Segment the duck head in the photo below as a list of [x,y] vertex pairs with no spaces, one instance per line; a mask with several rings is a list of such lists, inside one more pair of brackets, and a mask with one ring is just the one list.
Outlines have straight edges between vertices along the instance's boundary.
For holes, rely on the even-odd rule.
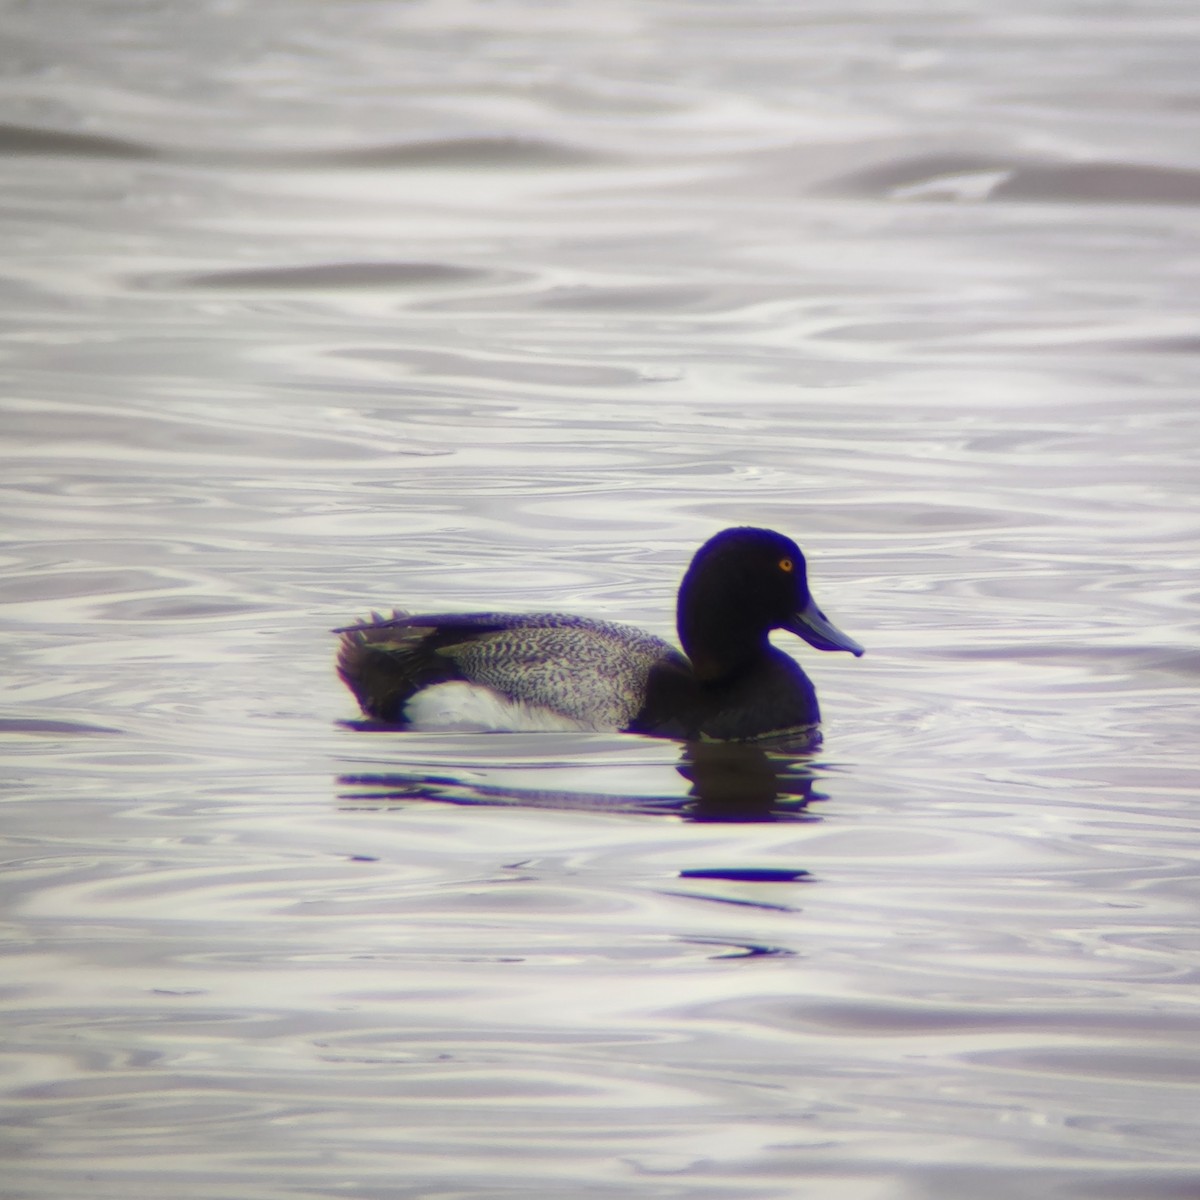
[[774,531],[741,526],[716,534],[697,551],[680,585],[676,620],[681,643],[699,679],[706,681],[728,678],[768,653],[770,630],[783,629],[798,635],[815,648],[828,651],[843,650],[860,657],[864,648],[832,624],[815,604],[808,587],[805,558],[794,541]]

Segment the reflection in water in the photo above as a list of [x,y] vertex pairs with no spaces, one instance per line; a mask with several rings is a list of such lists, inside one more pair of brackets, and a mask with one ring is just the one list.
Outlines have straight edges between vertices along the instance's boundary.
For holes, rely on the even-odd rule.
[[813,790],[815,777],[808,754],[773,755],[757,745],[731,742],[690,743],[685,749],[678,771],[693,784],[686,814],[695,821],[722,822],[767,821],[800,817],[815,796]]
[[487,783],[445,774],[426,773],[415,769],[338,776],[339,798],[348,807],[370,807],[415,801],[436,801],[467,805],[516,805],[525,807],[674,815],[698,822],[758,822],[780,820],[813,819],[805,812],[811,800],[828,798],[814,791],[816,771],[811,760],[815,737],[804,746],[788,749],[733,742],[686,743],[676,769],[691,785],[687,796],[617,795],[561,789],[537,789]]

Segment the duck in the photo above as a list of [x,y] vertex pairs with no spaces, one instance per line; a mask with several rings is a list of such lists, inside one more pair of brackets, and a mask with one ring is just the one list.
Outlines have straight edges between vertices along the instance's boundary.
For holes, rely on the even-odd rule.
[[769,641],[773,629],[793,633],[818,650],[863,655],[863,647],[833,624],[817,606],[809,590],[805,557],[793,539],[769,529],[736,526],[717,533],[696,550],[677,590],[676,621],[681,650],[634,626],[558,613],[505,614],[492,612],[418,615],[399,610],[334,630],[340,637],[336,669],[369,720],[382,725],[414,729],[484,729],[496,731],[617,731],[690,741],[747,741],[817,729],[821,715],[813,684],[796,660]]

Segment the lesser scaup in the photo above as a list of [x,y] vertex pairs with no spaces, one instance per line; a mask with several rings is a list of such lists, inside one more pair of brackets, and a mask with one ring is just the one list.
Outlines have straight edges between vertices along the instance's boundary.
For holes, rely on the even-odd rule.
[[809,594],[804,556],[791,539],[769,530],[741,526],[718,533],[697,551],[679,587],[676,624],[685,655],[658,637],[626,625],[560,614],[396,614],[343,628],[337,670],[368,716],[383,722],[419,727],[614,730],[688,739],[744,740],[816,726],[820,718],[814,686],[796,662],[768,641],[772,629],[787,629],[818,649],[863,654],[862,646],[828,622]]

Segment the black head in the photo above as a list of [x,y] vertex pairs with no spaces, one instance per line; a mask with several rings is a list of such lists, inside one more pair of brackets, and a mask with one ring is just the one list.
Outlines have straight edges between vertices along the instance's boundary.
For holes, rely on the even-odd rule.
[[822,650],[842,649],[860,655],[863,648],[829,623],[813,602],[808,586],[804,556],[793,540],[773,531],[749,527],[727,529],[710,539],[697,551],[680,586],[677,611],[678,636],[700,679],[719,679],[734,673],[767,652],[769,631],[781,628],[795,633]]

